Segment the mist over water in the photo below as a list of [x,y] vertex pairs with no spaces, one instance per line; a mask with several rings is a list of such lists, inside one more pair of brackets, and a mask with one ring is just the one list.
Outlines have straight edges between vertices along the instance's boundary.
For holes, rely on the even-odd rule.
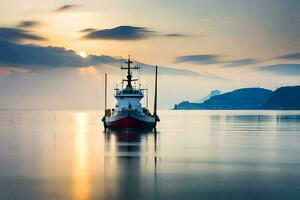
[[105,134],[101,123],[102,111],[38,111],[2,110],[0,116],[0,199],[28,199],[32,200],[39,199],[85,200],[90,199],[297,199],[300,195],[300,163],[299,159],[300,145],[300,111],[159,111],[161,121],[158,125],[157,133],[149,132],[122,133],[109,131]]

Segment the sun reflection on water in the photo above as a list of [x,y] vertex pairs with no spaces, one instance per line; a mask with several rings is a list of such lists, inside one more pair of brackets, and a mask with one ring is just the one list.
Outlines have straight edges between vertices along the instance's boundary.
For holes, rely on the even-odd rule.
[[83,112],[79,112],[74,115],[75,125],[76,129],[75,134],[75,147],[74,145],[75,150],[74,157],[73,179],[73,183],[72,192],[75,200],[84,200],[89,199],[91,187],[90,185],[89,174],[88,152],[88,148],[87,125],[87,114]]

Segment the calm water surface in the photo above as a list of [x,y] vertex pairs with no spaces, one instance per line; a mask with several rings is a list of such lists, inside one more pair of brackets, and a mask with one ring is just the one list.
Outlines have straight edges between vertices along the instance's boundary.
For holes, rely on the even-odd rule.
[[113,132],[103,133],[103,128],[100,122],[102,111],[15,111],[5,110],[0,112],[0,200],[42,200],[135,199],[249,199],[300,199],[300,112],[292,111],[285,112],[273,111],[163,111],[159,112],[161,120],[158,126],[157,135],[151,132],[137,133],[119,133]]

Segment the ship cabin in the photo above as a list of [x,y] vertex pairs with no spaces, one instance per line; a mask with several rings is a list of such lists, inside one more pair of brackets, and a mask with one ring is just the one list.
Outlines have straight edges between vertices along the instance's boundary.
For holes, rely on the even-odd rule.
[[141,99],[144,97],[143,90],[131,88],[126,87],[124,90],[115,89],[115,97],[117,101],[115,108],[115,111],[134,110],[136,110],[140,112],[143,112],[142,108]]

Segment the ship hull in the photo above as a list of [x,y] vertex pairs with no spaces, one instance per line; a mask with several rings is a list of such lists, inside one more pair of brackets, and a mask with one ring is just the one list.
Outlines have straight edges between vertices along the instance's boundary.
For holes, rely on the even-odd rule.
[[109,122],[106,122],[106,127],[110,129],[148,129],[153,128],[155,127],[155,123],[151,122],[147,122],[136,119],[129,117],[125,117],[118,120]]
[[155,128],[156,126],[156,121],[154,117],[153,116],[143,115],[139,115],[133,112],[124,112],[112,117],[105,117],[103,121],[105,127],[109,129],[118,129],[116,130],[125,129],[148,129]]

